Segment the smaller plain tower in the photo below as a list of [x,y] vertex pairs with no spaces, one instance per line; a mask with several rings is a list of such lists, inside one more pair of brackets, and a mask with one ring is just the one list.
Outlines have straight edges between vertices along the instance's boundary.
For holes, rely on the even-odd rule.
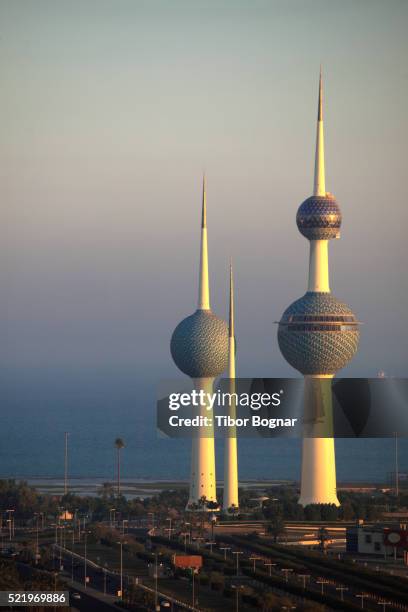
[[[237,430],[236,426],[230,426],[225,436],[224,451],[224,480],[223,503],[223,510],[226,512],[233,510],[238,510],[239,505],[238,492],[238,466],[237,443]],[[232,262],[230,268],[229,307],[229,319],[228,360],[228,366],[229,392],[234,399],[236,393],[235,380],[236,376],[235,357],[236,350],[234,316],[234,288]],[[231,399],[231,404],[229,407],[229,416],[236,419],[236,409],[235,400]]]

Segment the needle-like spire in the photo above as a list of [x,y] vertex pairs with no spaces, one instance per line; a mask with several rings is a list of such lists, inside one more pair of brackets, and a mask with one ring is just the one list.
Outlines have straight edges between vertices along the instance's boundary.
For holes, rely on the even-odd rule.
[[316,146],[315,163],[314,186],[314,195],[319,196],[326,196],[325,181],[325,173],[324,150],[323,112],[323,94],[322,73],[322,69],[320,68],[319,88],[318,105],[317,127]]
[[230,279],[229,302],[229,337],[234,339],[234,291],[233,278],[233,274],[232,259],[230,265]]
[[199,282],[199,288],[198,309],[205,310],[210,310],[209,278],[208,277],[208,257],[207,234],[206,211],[206,179],[204,173],[203,178],[202,203],[201,232],[200,265]]

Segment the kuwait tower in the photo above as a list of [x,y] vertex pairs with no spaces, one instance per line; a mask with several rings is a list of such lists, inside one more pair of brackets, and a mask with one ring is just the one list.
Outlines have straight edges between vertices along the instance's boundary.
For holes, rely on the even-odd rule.
[[301,490],[299,503],[304,506],[311,504],[340,504],[337,499],[334,438],[329,436],[332,431],[332,412],[330,379],[351,360],[357,350],[359,338],[358,322],[350,308],[331,294],[329,285],[328,246],[329,240],[340,237],[341,213],[337,200],[325,189],[324,145],[322,99],[322,78],[320,73],[315,166],[313,195],[305,200],[298,209],[296,221],[299,231],[310,242],[308,289],[304,296],[297,300],[286,309],[279,323],[278,338],[280,349],[287,362],[305,376],[304,415],[304,433],[302,455]]
[[[211,311],[208,269],[207,229],[206,214],[206,188],[204,176],[203,183],[200,262],[198,307],[195,312],[180,322],[173,333],[170,348],[174,362],[181,371],[193,379],[195,390],[213,393],[214,379],[227,369],[228,361],[228,327],[225,321],[219,318]],[[213,425],[198,427],[192,441],[191,474],[188,507],[199,502],[204,497],[209,502],[216,502],[216,483],[214,433]],[[206,406],[197,407],[197,414],[207,418],[213,423],[213,412]]]

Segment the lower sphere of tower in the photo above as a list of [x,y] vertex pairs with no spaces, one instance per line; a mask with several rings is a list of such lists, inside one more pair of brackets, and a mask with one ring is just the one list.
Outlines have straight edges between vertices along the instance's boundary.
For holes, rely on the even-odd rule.
[[278,341],[281,352],[290,365],[305,375],[332,374],[345,367],[357,351],[359,339],[358,323],[351,309],[329,293],[307,292],[304,296],[291,304],[282,315],[278,330]]
[[178,368],[187,375],[193,378],[218,377],[227,367],[228,361],[228,327],[225,321],[219,318],[209,310],[197,310],[195,313],[181,321],[173,333],[170,348],[173,359]]
[[299,231],[309,240],[326,240],[339,237],[340,228],[342,219],[340,208],[336,200],[332,195],[326,194],[326,196],[318,196],[314,195],[306,199],[301,205],[298,210],[296,220]]

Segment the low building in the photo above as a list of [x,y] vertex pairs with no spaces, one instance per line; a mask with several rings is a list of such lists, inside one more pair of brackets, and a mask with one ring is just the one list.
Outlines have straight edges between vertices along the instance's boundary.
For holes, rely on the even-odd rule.
[[390,533],[405,533],[406,529],[406,525],[394,524],[395,525],[386,524],[370,525],[370,526],[360,523],[346,529],[346,552],[353,554],[385,556],[402,556],[406,547],[398,544],[394,546],[391,543],[393,539],[388,537]]

